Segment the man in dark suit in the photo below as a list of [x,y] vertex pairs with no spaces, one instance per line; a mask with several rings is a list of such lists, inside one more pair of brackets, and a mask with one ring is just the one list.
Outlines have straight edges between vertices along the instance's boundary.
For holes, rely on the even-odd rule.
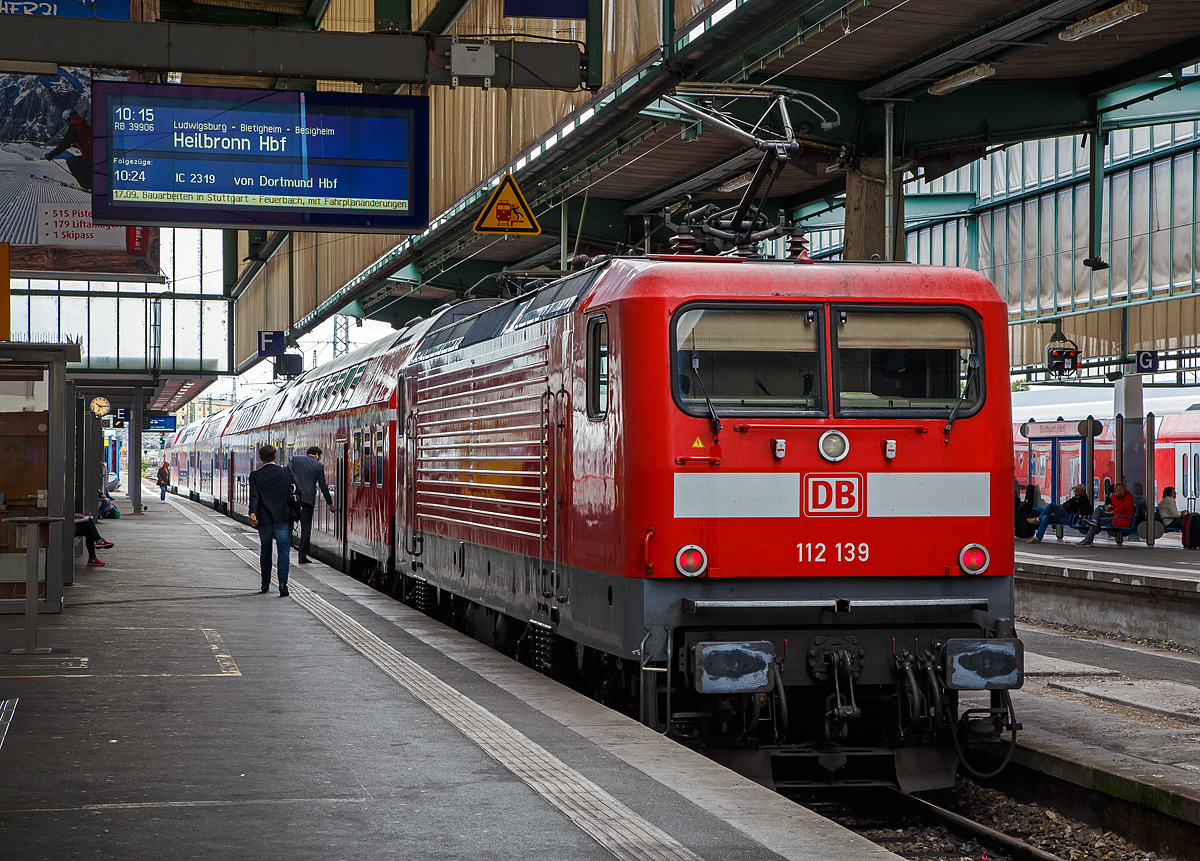
[[268,443],[259,448],[259,457],[263,465],[249,475],[249,496],[250,525],[258,529],[260,540],[261,593],[267,593],[270,588],[272,557],[272,539],[277,546],[279,590],[281,598],[289,595],[287,587],[291,530],[288,494],[293,478],[290,471],[276,464],[276,448]]
[[297,484],[301,500],[300,526],[301,531],[298,549],[298,564],[307,564],[312,522],[316,499],[316,491],[319,487],[331,512],[336,510],[327,484],[324,467],[321,463],[322,449],[317,446],[310,446],[305,456],[294,456],[289,463]]

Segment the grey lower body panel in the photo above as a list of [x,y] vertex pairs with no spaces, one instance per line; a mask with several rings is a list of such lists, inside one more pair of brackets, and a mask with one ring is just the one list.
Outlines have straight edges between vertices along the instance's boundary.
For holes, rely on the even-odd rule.
[[720,578],[650,578],[622,577],[560,565],[533,558],[426,534],[420,558],[402,560],[401,569],[444,590],[521,621],[543,624],[567,639],[625,659],[665,660],[668,631],[740,632],[795,631],[816,635],[862,630],[913,630],[921,636],[992,636],[998,622],[1011,625],[1013,609],[1013,580],[1011,576],[956,577]]

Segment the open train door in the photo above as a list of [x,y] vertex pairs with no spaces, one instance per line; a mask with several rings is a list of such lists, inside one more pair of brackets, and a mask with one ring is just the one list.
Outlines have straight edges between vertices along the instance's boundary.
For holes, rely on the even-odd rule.
[[335,501],[336,511],[333,513],[335,532],[339,558],[339,568],[345,571],[347,539],[346,534],[348,491],[347,442],[343,440],[336,442],[335,493]]

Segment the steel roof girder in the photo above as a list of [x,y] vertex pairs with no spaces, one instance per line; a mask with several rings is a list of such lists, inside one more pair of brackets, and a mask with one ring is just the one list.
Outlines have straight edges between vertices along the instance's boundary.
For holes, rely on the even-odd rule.
[[941,77],[957,67],[971,64],[989,52],[1010,47],[1035,33],[1057,25],[1063,19],[1068,19],[1093,7],[1104,5],[1109,0],[1051,0],[1035,10],[1027,12],[1014,20],[1000,24],[992,29],[915,64],[857,93],[862,100],[882,99],[898,94],[910,88]]
[[1097,110],[1105,130],[1112,130],[1200,120],[1200,91],[1182,89],[1200,82],[1200,76],[1190,76],[1171,81],[1164,79],[1139,83],[1101,96],[1097,100]]
[[[921,155],[978,145],[996,144],[1081,132],[1096,124],[1093,104],[1086,79],[1050,80],[987,80],[941,97],[903,102],[897,106],[897,123],[905,124],[904,150],[896,155]],[[881,155],[884,138],[884,111],[878,103],[854,104],[848,87],[842,83],[811,79],[782,77],[772,83],[815,93],[843,113],[842,125],[828,134],[828,144],[851,143],[864,155]],[[852,138],[857,111],[864,111],[857,138]],[[823,140],[814,132],[810,137],[817,146]],[[735,115],[744,109],[734,107]]]
[[[94,19],[8,14],[1,16],[5,30],[5,59],[17,61],[52,61],[64,65],[107,68],[251,76],[450,85],[451,70],[428,62],[430,46],[423,35],[358,33]],[[496,75],[490,79],[490,86],[513,88],[575,90],[582,82],[582,53],[576,44],[505,40],[494,42],[497,52]],[[435,37],[433,50],[449,53],[450,37]],[[459,77],[461,86],[483,86],[484,78]]]
[[1161,77],[1164,73],[1200,62],[1200,36],[1196,36],[1157,51],[1150,55],[1130,61],[1110,70],[1088,77],[1087,82],[1090,93],[1097,96],[1141,82]]
[[437,34],[442,34],[455,22],[469,4],[471,0],[438,0],[416,28],[420,30]]

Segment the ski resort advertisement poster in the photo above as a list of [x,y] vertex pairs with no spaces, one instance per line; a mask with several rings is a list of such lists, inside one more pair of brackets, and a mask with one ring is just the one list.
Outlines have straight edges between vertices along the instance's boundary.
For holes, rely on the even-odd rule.
[[[15,277],[77,277],[94,280],[103,275],[126,280],[159,280],[158,231],[152,228],[99,226],[92,223],[91,196],[91,79],[129,80],[128,73],[61,67],[56,75],[0,74],[0,242],[11,244],[10,266]],[[130,19],[129,0],[96,0],[92,2],[27,2],[23,0],[0,0],[0,13]]]

